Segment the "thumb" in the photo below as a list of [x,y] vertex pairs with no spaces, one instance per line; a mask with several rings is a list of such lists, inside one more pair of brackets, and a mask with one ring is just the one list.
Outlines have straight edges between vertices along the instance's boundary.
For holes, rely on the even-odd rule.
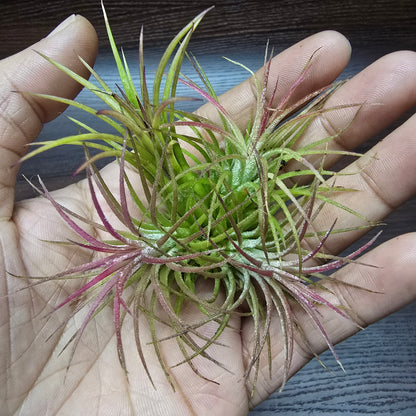
[[64,105],[54,102],[27,95],[16,93],[16,91],[49,94],[69,98],[74,98],[80,90],[81,86],[54,67],[36,52],[40,52],[68,67],[86,78],[89,74],[77,57],[82,56],[91,66],[94,62],[97,50],[97,38],[94,28],[84,17],[73,15],[64,21],[45,38],[28,48],[12,56],[0,61],[0,199],[0,219],[10,219],[13,212],[14,188],[18,167],[13,165],[25,154],[27,144],[34,140],[40,132],[44,123],[50,121],[65,109]]

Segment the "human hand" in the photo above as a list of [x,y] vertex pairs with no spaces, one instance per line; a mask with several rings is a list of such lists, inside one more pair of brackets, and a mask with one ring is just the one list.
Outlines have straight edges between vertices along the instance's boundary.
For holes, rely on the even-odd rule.
[[[269,379],[267,358],[262,363],[255,396],[249,397],[242,377],[248,360],[252,331],[250,321],[234,317],[231,327],[225,330],[220,341],[230,348],[212,345],[211,355],[227,365],[231,373],[201,359],[195,364],[220,385],[204,381],[184,365],[171,370],[179,387],[175,393],[168,384],[150,347],[145,356],[157,388],[153,389],[138,359],[131,326],[127,321],[123,330],[129,374],[129,384],[117,358],[116,343],[111,311],[103,310],[87,327],[68,370],[68,351],[57,355],[83,319],[77,316],[69,320],[66,328],[55,331],[71,312],[69,308],[56,311],[45,319],[46,315],[76,287],[77,282],[53,281],[22,290],[28,283],[7,274],[40,276],[52,274],[91,259],[81,250],[66,246],[53,246],[43,241],[72,239],[73,235],[47,200],[38,198],[13,204],[13,190],[17,169],[9,167],[23,155],[24,145],[36,137],[42,125],[63,110],[58,104],[17,94],[13,90],[39,92],[73,97],[79,87],[33,52],[32,48],[1,62],[0,93],[2,100],[0,171],[2,197],[0,235],[2,250],[0,308],[1,323],[0,344],[0,396],[9,414],[133,414],[202,415],[210,413],[240,415],[269,396],[281,384],[283,357],[277,322],[272,337],[273,378]],[[384,128],[416,102],[416,54],[401,52],[384,57],[348,82],[331,99],[329,105],[362,102],[367,103],[336,145],[350,150]],[[364,256],[363,261],[381,266],[377,269],[351,264],[336,273],[337,278],[385,293],[377,294],[341,286],[335,288],[335,295],[354,310],[364,327],[414,300],[416,288],[413,272],[416,261],[416,235],[408,234],[381,245]],[[365,166],[359,175],[341,176],[337,184],[362,190],[347,203],[371,220],[380,220],[416,192],[416,168],[413,162],[416,151],[414,132],[416,120],[414,116],[347,170]],[[348,63],[350,49],[347,41],[337,33],[325,32],[306,39],[273,59],[271,80],[284,72],[294,77],[280,84],[276,98],[283,96],[313,52],[320,48],[307,79],[297,90],[297,98],[335,79]],[[96,52],[95,32],[83,18],[75,17],[70,26],[32,47],[81,73],[83,69],[76,58],[77,53],[92,63]],[[221,102],[238,120],[241,127],[245,127],[254,99],[247,81],[221,98]],[[54,192],[54,198],[76,212],[88,217],[93,216],[93,207],[84,182]],[[333,343],[343,340],[358,330],[351,323],[326,310],[322,310],[325,325]],[[330,119],[321,119],[310,127],[305,140],[319,139],[329,129],[336,129],[345,125],[348,112],[330,112]],[[357,239],[361,231],[329,239],[327,248],[336,254]],[[319,354],[327,345],[298,311],[299,318],[303,320],[313,349]],[[296,344],[291,375],[301,368],[311,357],[300,342]],[[161,343],[163,351],[172,364],[182,359],[174,341]],[[356,218],[345,214],[337,224],[359,225]],[[202,114],[215,117],[213,109],[206,105],[198,111]],[[108,166],[102,174],[109,179],[115,176],[113,166]],[[330,210],[323,216],[329,224],[320,223],[319,228],[328,227],[332,221]],[[198,313],[190,308],[186,312],[191,316]],[[368,161],[376,152],[377,158]],[[54,337],[45,342],[52,332]]]

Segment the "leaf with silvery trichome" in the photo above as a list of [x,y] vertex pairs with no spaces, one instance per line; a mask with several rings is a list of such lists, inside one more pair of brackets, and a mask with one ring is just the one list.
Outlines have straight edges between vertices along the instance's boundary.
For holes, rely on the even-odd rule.
[[[342,211],[361,215],[335,201],[336,193],[353,191],[336,187],[336,174],[324,168],[327,154],[348,154],[328,149],[328,143],[342,132],[302,147],[297,144],[313,121],[324,113],[345,107],[326,108],[324,104],[339,84],[317,91],[293,104],[293,94],[306,77],[313,61],[311,57],[298,79],[278,104],[274,104],[277,85],[270,85],[270,61],[266,62],[262,81],[251,72],[257,95],[257,107],[247,130],[241,131],[227,111],[219,102],[212,87],[198,62],[186,53],[190,37],[206,12],[193,19],[170,43],[157,68],[151,98],[146,81],[143,53],[143,32],[140,38],[139,57],[140,93],[136,90],[124,56],[119,54],[104,10],[105,23],[123,87],[113,92],[92,68],[82,61],[99,85],[86,80],[51,59],[46,59],[100,98],[108,108],[97,110],[71,100],[38,94],[43,97],[74,106],[101,119],[114,129],[114,133],[99,133],[79,120],[73,120],[81,130],[80,134],[44,143],[26,158],[63,144],[80,145],[85,148],[86,160],[77,171],[85,170],[92,200],[99,223],[83,218],[57,203],[41,181],[41,194],[51,202],[67,225],[78,234],[80,240],[71,243],[96,254],[90,262],[43,279],[88,278],[86,283],[57,306],[75,305],[71,317],[83,308],[88,308],[83,323],[71,340],[74,351],[88,323],[103,307],[112,306],[118,354],[122,367],[127,370],[121,333],[124,319],[134,318],[137,350],[152,384],[151,370],[146,364],[137,316],[147,317],[155,353],[166,376],[174,388],[174,381],[160,350],[160,342],[174,338],[183,356],[182,364],[188,364],[195,373],[209,380],[209,374],[201,374],[194,362],[194,357],[203,357],[228,370],[227,364],[216,361],[210,354],[210,345],[221,344],[221,335],[234,315],[252,319],[254,343],[244,377],[254,372],[253,381],[258,377],[260,355],[270,348],[269,333],[275,314],[282,333],[285,357],[283,385],[287,378],[293,353],[294,332],[299,330],[292,308],[293,302],[305,311],[338,359],[321,321],[317,305],[323,305],[350,319],[344,308],[332,304],[315,291],[328,272],[351,261],[370,245],[371,241],[344,259],[321,253],[323,246],[335,228],[335,224],[328,230],[314,230],[313,224],[325,204],[331,204]],[[188,98],[175,96],[178,81],[210,103],[218,112],[223,125],[179,109],[176,103]],[[110,156],[118,160],[119,192],[113,193],[94,164],[98,159]],[[190,59],[204,86],[200,86],[180,74],[181,65],[186,56]],[[188,323],[181,314],[185,303],[196,304],[204,318],[199,322]],[[211,281],[211,297],[200,297],[197,289],[199,280]],[[108,240],[102,240],[84,230],[82,223],[108,233]],[[156,328],[160,322],[171,327],[173,335],[163,339]],[[211,337],[203,336],[202,326],[214,322],[217,328]],[[318,242],[314,248],[307,249],[306,238]],[[307,159],[320,157],[320,163],[314,165]],[[116,230],[112,218],[124,225]],[[142,193],[137,193],[137,180],[141,183]],[[106,203],[107,215],[101,205],[101,199]],[[288,169],[294,162],[297,170]]]

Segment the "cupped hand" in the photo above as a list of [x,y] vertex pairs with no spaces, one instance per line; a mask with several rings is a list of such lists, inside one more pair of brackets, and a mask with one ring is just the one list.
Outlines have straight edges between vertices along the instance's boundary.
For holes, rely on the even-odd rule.
[[[13,92],[23,91],[75,97],[80,87],[33,51],[40,51],[83,75],[88,76],[78,59],[78,54],[92,64],[96,53],[97,41],[94,29],[81,16],[74,16],[50,35],[32,47],[0,62],[0,245],[0,397],[2,414],[31,415],[117,414],[124,415],[204,415],[214,413],[218,415],[243,415],[277,389],[282,383],[283,347],[277,319],[271,334],[273,373],[269,378],[267,357],[262,362],[254,396],[250,396],[243,379],[253,333],[250,320],[236,316],[219,341],[229,346],[211,345],[210,355],[227,365],[229,372],[203,359],[196,359],[195,366],[218,385],[200,378],[186,364],[171,369],[177,391],[168,384],[150,345],[144,348],[147,362],[156,388],[152,387],[138,358],[131,323],[127,319],[123,329],[125,354],[129,373],[127,378],[118,361],[111,308],[104,309],[89,323],[68,369],[69,350],[60,351],[83,320],[78,313],[63,326],[71,312],[70,307],[51,312],[80,283],[75,281],[50,281],[35,286],[14,276],[48,276],[88,260],[90,253],[64,245],[55,245],[45,242],[75,238],[72,232],[63,222],[47,200],[39,198],[14,203],[14,187],[18,168],[14,165],[26,151],[25,145],[35,139],[44,123],[56,117],[64,108],[56,103]],[[350,127],[331,144],[340,149],[352,149],[386,127],[416,103],[416,54],[412,52],[397,52],[382,58],[348,81],[332,96],[327,105],[365,103]],[[363,256],[363,262],[379,265],[378,269],[352,264],[335,273],[338,279],[365,287],[372,291],[365,291],[342,285],[333,286],[333,296],[354,310],[361,325],[366,326],[399,309],[415,299],[416,234],[406,234],[380,245]],[[416,116],[413,116],[361,158],[345,169],[359,174],[340,176],[337,184],[358,189],[352,198],[349,193],[348,205],[374,221],[382,219],[416,192]],[[351,48],[344,37],[334,32],[323,32],[310,37],[288,49],[273,59],[270,76],[272,81],[279,77],[276,101],[285,95],[311,55],[318,50],[307,78],[299,87],[293,99],[297,99],[333,81],[347,65]],[[247,125],[255,100],[249,80],[222,95],[220,100],[243,129]],[[55,199],[79,214],[93,218],[93,209],[86,184],[82,182],[53,193]],[[312,124],[302,140],[310,141],[318,140],[347,125],[353,115],[347,111],[326,112]],[[322,309],[324,323],[332,342],[336,343],[354,334],[358,327],[329,310]],[[319,353],[326,348],[325,342],[299,310],[295,312],[303,324],[313,350]],[[338,253],[360,237],[362,230],[328,240],[326,249]],[[312,359],[310,352],[297,340],[290,376]],[[182,359],[173,339],[162,342],[162,352],[169,363],[174,364]],[[329,207],[317,220],[317,227],[324,229],[331,225],[336,214]],[[357,217],[345,213],[337,222],[343,226],[361,226]],[[215,110],[206,104],[198,112],[215,119]],[[102,174],[110,180],[114,175],[114,167],[109,165]],[[185,311],[190,320],[198,312],[189,307]],[[142,332],[150,331],[143,320]],[[208,334],[214,329],[208,326],[204,330]]]

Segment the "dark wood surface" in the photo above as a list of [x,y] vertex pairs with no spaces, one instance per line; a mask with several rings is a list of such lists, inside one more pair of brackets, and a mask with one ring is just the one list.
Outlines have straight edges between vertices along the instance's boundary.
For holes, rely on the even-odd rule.
[[[171,1],[105,0],[104,3],[114,31],[120,44],[127,48],[136,47],[141,26],[145,26],[146,40],[150,45],[159,45],[168,39],[188,22],[191,16],[213,5],[216,6],[206,17],[193,38],[197,40],[205,40],[207,49],[214,52],[218,43],[228,43],[230,38],[240,39],[242,46],[263,45],[267,38],[273,39],[276,47],[287,45],[317,31],[328,29],[340,30],[357,46],[367,47],[368,51],[374,48],[415,48],[415,34],[416,8],[414,0],[346,0],[342,2],[338,0],[277,0],[273,1],[261,0],[191,0]],[[46,35],[60,21],[73,13],[82,14],[92,22],[96,28],[100,39],[100,44],[104,49],[108,44],[106,38],[99,0],[0,0],[0,57],[10,54],[30,45],[41,37]]]
[[[222,55],[241,61],[254,70],[262,64],[265,43],[268,38],[277,52],[306,36],[323,29],[336,29],[348,36],[353,46],[352,61],[342,76],[353,75],[382,55],[400,49],[416,49],[416,1],[308,1],[197,1],[163,2],[113,1],[105,2],[114,33],[120,46],[126,47],[132,63],[137,58],[135,49],[141,25],[145,26],[146,64],[150,74],[166,41],[194,15],[212,4],[217,6],[207,16],[196,33],[191,48],[203,65],[219,94],[247,77],[245,72],[222,59]],[[329,374],[315,361],[311,362],[288,383],[283,393],[276,393],[249,414],[258,416],[285,415],[389,415],[412,416],[416,414],[416,305],[413,304],[376,324],[336,347],[346,370],[344,375],[328,353],[321,356],[334,372]],[[82,14],[93,22],[99,34],[100,48],[96,69],[112,86],[117,82],[104,32],[99,1],[18,1],[0,0],[0,57],[7,56],[31,44],[48,33],[58,23],[73,12]],[[72,181],[71,175],[82,159],[81,152],[64,149],[49,153],[29,161],[22,168],[22,173],[29,177],[40,174],[50,188],[58,188]],[[416,231],[416,199],[414,198],[385,220],[387,224],[378,243],[409,231]],[[51,139],[76,131],[72,123],[63,116],[45,126],[40,139]],[[20,176],[17,186],[17,199],[30,197],[33,193]],[[79,98],[89,105],[98,105],[91,96],[83,92]],[[361,147],[363,152],[384,135],[380,135]],[[65,115],[80,115],[69,109]]]

